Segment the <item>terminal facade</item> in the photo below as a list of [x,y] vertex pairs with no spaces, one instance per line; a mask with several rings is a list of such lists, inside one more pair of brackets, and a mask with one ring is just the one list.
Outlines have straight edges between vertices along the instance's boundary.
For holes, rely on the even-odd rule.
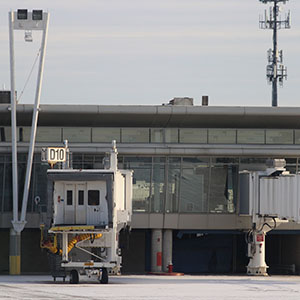
[[[174,271],[188,273],[245,273],[248,261],[245,234],[251,227],[251,216],[240,214],[239,189],[239,171],[266,170],[269,159],[282,158],[286,159],[286,169],[292,173],[297,173],[300,154],[300,108],[244,107],[225,107],[195,106],[191,103],[171,101],[168,105],[153,106],[47,105],[42,105],[39,117],[32,177],[27,210],[27,223],[22,235],[21,273],[39,273],[48,271],[47,254],[39,248],[40,226],[47,216],[47,170],[49,165],[41,161],[41,148],[51,146],[62,146],[65,139],[69,140],[73,169],[103,169],[103,158],[110,148],[112,139],[117,141],[119,168],[133,170],[133,211],[131,232],[122,232],[119,238],[123,255],[123,273],[142,273],[152,271],[165,271],[171,262]],[[3,102],[0,106],[0,235],[2,242],[0,261],[0,273],[8,273],[9,238],[12,216],[12,187],[10,105]],[[300,226],[295,223],[287,223],[269,233],[266,242],[266,260],[272,272],[285,272],[287,266],[294,266],[294,272],[300,271]],[[19,198],[21,202],[26,169],[32,111],[32,105],[17,105]]]

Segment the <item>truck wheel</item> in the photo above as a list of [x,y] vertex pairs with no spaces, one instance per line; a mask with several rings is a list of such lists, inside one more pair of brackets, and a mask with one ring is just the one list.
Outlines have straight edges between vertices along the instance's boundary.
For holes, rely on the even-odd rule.
[[107,284],[108,282],[108,272],[106,268],[104,268],[103,267],[102,272],[100,283],[103,284]]
[[79,276],[77,270],[72,270],[70,273],[70,283],[73,284],[78,284],[79,282]]

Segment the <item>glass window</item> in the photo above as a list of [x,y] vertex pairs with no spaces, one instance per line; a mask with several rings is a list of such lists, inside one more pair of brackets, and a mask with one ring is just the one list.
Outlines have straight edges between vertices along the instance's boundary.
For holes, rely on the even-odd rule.
[[[40,207],[43,212],[47,212],[47,189],[45,188],[47,185],[47,170],[50,166],[47,164],[41,163],[40,159],[40,155],[35,155],[34,172],[34,177],[33,184],[30,185],[33,186],[32,197],[32,206],[36,208],[36,212]],[[34,205],[34,197],[36,197],[37,196],[41,197],[40,198],[40,202],[39,207],[38,207]]]
[[165,131],[165,142],[168,143],[178,143],[178,129],[176,128],[166,128]]
[[179,130],[180,136],[180,143],[207,143],[207,129],[199,129],[185,128]]
[[83,190],[79,190],[78,193],[78,205],[84,205],[84,191]]
[[297,158],[287,158],[285,159],[286,163],[286,167],[285,165],[286,170],[293,174],[296,174],[298,172],[297,163]]
[[100,191],[98,190],[88,190],[88,205],[91,206],[98,206],[100,203]]
[[163,205],[165,197],[165,164],[160,162],[161,161],[160,157],[154,157],[153,160],[153,170],[151,188],[151,204],[150,202],[152,212],[162,212],[163,210]]
[[109,143],[113,142],[111,141],[113,140],[117,140],[115,141],[120,142],[120,128],[92,128],[92,142]]
[[237,130],[237,143],[242,144],[264,144],[265,142],[265,131],[262,129],[240,129],[242,130]]
[[73,154],[72,157],[72,164],[74,169],[83,169],[83,155],[81,154]]
[[11,140],[11,127],[0,127],[0,142],[10,142]]
[[72,205],[73,203],[73,191],[71,190],[67,190],[67,205]]
[[63,128],[63,140],[67,139],[70,142],[87,142],[87,143],[91,142],[91,128],[85,127],[67,127]]
[[149,143],[149,129],[147,128],[122,128],[121,132],[122,136],[122,143]]
[[94,155],[92,155],[84,154],[83,157],[83,169],[93,169],[94,167]]
[[293,144],[293,130],[285,129],[267,129],[266,132],[266,143],[269,144]]
[[124,165],[125,169],[130,169],[134,171],[133,176],[133,211],[138,212],[149,212],[150,187],[151,179],[152,161],[152,157],[124,157]]
[[5,180],[4,173],[4,157],[2,156],[0,156],[0,211],[3,211],[3,207],[4,203],[3,204],[4,188],[4,178]]
[[0,140],[1,142],[5,142],[6,141],[5,136],[5,128],[4,127],[0,127]]
[[262,171],[266,169],[267,167],[267,162],[268,158],[248,158],[242,157],[240,160],[239,170],[241,171],[245,170],[252,171]]
[[180,212],[207,212],[208,181],[209,177],[209,163],[207,159],[193,158],[183,158],[181,175],[180,194]]
[[294,131],[295,133],[295,144],[300,144],[300,130],[296,130]]
[[61,142],[62,140],[61,132],[61,128],[57,127],[39,127],[37,128],[36,141],[39,142]]
[[151,143],[163,143],[163,129],[156,128],[152,128],[151,131]]
[[234,129],[209,129],[208,132],[208,142],[210,143],[214,143],[218,144],[219,143],[228,144],[232,144],[236,143],[236,130]]
[[238,165],[227,164],[229,165],[214,164],[211,167],[210,185],[209,202],[209,213],[234,213],[237,195],[238,185]]
[[30,141],[31,127],[18,127],[17,130],[18,141],[23,142],[28,142]]
[[167,180],[168,180],[167,184],[168,186],[166,198],[166,202],[165,209],[167,213],[173,213],[178,212],[178,207],[180,191],[180,165],[181,159],[179,158],[169,158],[168,163],[168,173]]
[[4,182],[4,211],[12,211],[12,169],[11,164],[9,161],[8,157],[7,155],[4,170],[4,177],[5,175]]

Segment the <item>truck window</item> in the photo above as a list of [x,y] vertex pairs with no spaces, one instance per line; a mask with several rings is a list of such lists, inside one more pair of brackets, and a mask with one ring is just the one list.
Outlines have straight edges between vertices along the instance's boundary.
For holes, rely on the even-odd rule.
[[88,190],[88,205],[93,206],[98,206],[100,202],[100,191],[98,190]]

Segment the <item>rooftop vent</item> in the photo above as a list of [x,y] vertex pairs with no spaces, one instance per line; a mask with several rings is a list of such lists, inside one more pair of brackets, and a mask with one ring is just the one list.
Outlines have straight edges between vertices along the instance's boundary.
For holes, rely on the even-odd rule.
[[202,106],[208,106],[209,98],[208,96],[202,96]]
[[185,97],[181,97],[183,98],[175,98],[169,101],[169,105],[180,105],[189,106],[193,106],[193,98]]

